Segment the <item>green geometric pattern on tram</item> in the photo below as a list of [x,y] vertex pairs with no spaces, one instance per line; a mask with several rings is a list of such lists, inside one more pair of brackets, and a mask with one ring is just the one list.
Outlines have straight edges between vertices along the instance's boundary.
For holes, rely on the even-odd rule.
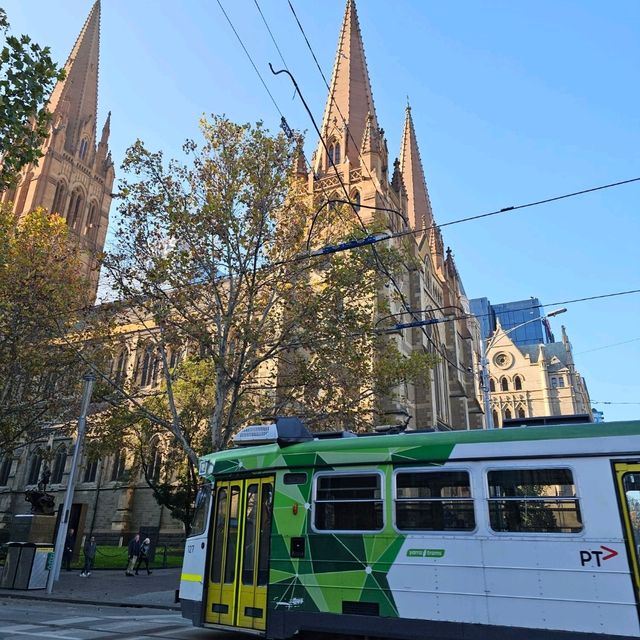
[[272,536],[272,563],[270,591],[271,606],[277,608],[284,607],[307,611],[319,611],[342,613],[342,601],[378,603],[380,616],[398,617],[396,605],[387,581],[387,573],[396,558],[404,540],[404,536],[385,536],[337,535],[312,535],[309,539],[308,560],[285,560],[287,549],[282,536]]
[[444,444],[432,446],[420,446],[404,449],[400,452],[396,451],[391,453],[390,457],[391,463],[400,463],[413,462],[423,460],[432,460],[446,461],[450,458],[453,448],[451,444]]

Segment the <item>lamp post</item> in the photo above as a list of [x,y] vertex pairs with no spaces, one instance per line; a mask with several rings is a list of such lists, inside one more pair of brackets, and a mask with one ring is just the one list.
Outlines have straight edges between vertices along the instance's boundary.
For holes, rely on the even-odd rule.
[[[491,410],[488,364],[488,355],[489,351],[497,342],[495,334],[486,344],[482,341],[481,346],[482,350],[481,365],[481,379],[483,395],[483,403],[485,414],[486,429],[494,429],[493,416]],[[515,326],[500,335],[508,335],[514,331],[528,324],[559,315],[566,312],[567,308],[559,308],[537,318],[533,318]]]
[[69,515],[73,497],[78,466],[83,443],[86,424],[86,418],[93,388],[96,378],[93,373],[88,373],[83,377],[84,383],[76,440],[68,482],[60,517],[54,551],[54,562],[48,576],[46,592],[51,595],[54,581],[58,580],[62,561],[62,557],[68,528]]

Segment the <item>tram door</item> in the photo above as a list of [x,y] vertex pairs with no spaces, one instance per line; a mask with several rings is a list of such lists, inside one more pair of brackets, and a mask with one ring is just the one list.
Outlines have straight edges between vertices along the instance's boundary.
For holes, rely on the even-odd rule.
[[640,464],[636,463],[629,464],[625,463],[616,463],[615,468],[617,489],[619,493],[623,522],[625,528],[630,560],[636,592],[640,597],[640,566],[639,562],[640,552]]
[[205,622],[265,631],[270,539],[273,493],[273,477],[216,482],[216,496],[213,515],[209,578]]

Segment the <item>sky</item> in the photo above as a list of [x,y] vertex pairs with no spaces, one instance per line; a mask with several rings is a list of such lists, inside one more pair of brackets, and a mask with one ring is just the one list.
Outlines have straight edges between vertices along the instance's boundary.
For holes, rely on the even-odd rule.
[[[391,160],[398,154],[405,107],[409,99],[435,217],[439,223],[640,176],[640,2],[588,0],[460,0],[451,3],[432,0],[358,0],[357,4],[378,120],[386,133]],[[537,296],[549,310],[566,305],[568,312],[549,321],[557,337],[564,323],[573,346],[577,368],[587,382],[594,407],[604,411],[606,421],[639,417],[640,295],[636,294],[564,305],[564,301],[640,288],[640,261],[638,257],[640,183],[635,183],[442,229],[446,246],[451,246],[468,297],[488,297],[493,304]],[[197,136],[201,114],[223,114],[238,122],[264,121],[273,131],[279,126],[280,116],[215,0],[102,0],[100,75],[98,124],[112,111],[110,146],[117,170],[127,147],[139,138],[150,148],[178,157],[183,139]],[[258,4],[317,121],[321,122],[327,91],[286,0],[220,0],[255,62],[275,100],[292,128],[309,131],[307,146],[309,156],[316,144],[311,122],[285,76],[272,77],[267,64],[283,65],[258,10]],[[2,0],[15,33],[27,33],[41,44],[50,46],[55,58],[63,65],[92,5],[92,0]],[[346,0],[291,0],[326,77],[330,76]]]

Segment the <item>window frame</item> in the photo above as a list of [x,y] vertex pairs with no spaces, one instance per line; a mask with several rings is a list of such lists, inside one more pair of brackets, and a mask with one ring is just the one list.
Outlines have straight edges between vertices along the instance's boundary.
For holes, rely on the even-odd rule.
[[[513,537],[540,536],[546,539],[552,536],[561,536],[563,540],[571,536],[578,538],[585,538],[587,527],[584,511],[580,506],[581,502],[579,475],[573,465],[567,464],[545,464],[546,460],[541,463],[536,463],[529,465],[490,466],[482,468],[485,507],[483,516],[486,520],[487,530],[491,536],[504,537]],[[490,501],[499,499],[490,499],[489,473],[493,471],[536,471],[559,470],[570,470],[576,495],[571,499],[577,501],[580,512],[582,528],[576,532],[563,532],[557,531],[553,532],[535,531],[500,531],[494,530],[491,524]]]
[[[478,517],[479,513],[477,506],[478,497],[476,489],[473,468],[469,466],[460,466],[456,465],[455,467],[442,466],[436,467],[432,466],[426,467],[401,467],[393,470],[392,477],[392,523],[394,531],[399,534],[404,535],[435,536],[439,537],[448,536],[470,536],[477,535],[479,530],[480,520]],[[470,499],[464,499],[472,502],[475,528],[467,530],[436,530],[400,529],[397,524],[396,517],[396,504],[398,500],[397,493],[397,480],[396,478],[399,473],[424,473],[465,472],[468,476],[471,495]],[[452,499],[455,500],[464,500],[462,499]]]
[[[362,469],[339,471],[321,471],[315,472],[313,476],[311,498],[311,529],[314,533],[327,535],[338,534],[352,534],[356,535],[369,534],[377,534],[383,532],[387,526],[386,489],[385,483],[386,479],[386,475],[383,470],[375,469],[366,469]],[[377,475],[380,479],[380,498],[375,500],[363,500],[362,502],[382,502],[382,526],[378,529],[318,529],[315,524],[316,512],[318,479],[324,477],[347,476],[361,476],[364,475]],[[343,502],[359,502],[355,500]]]

